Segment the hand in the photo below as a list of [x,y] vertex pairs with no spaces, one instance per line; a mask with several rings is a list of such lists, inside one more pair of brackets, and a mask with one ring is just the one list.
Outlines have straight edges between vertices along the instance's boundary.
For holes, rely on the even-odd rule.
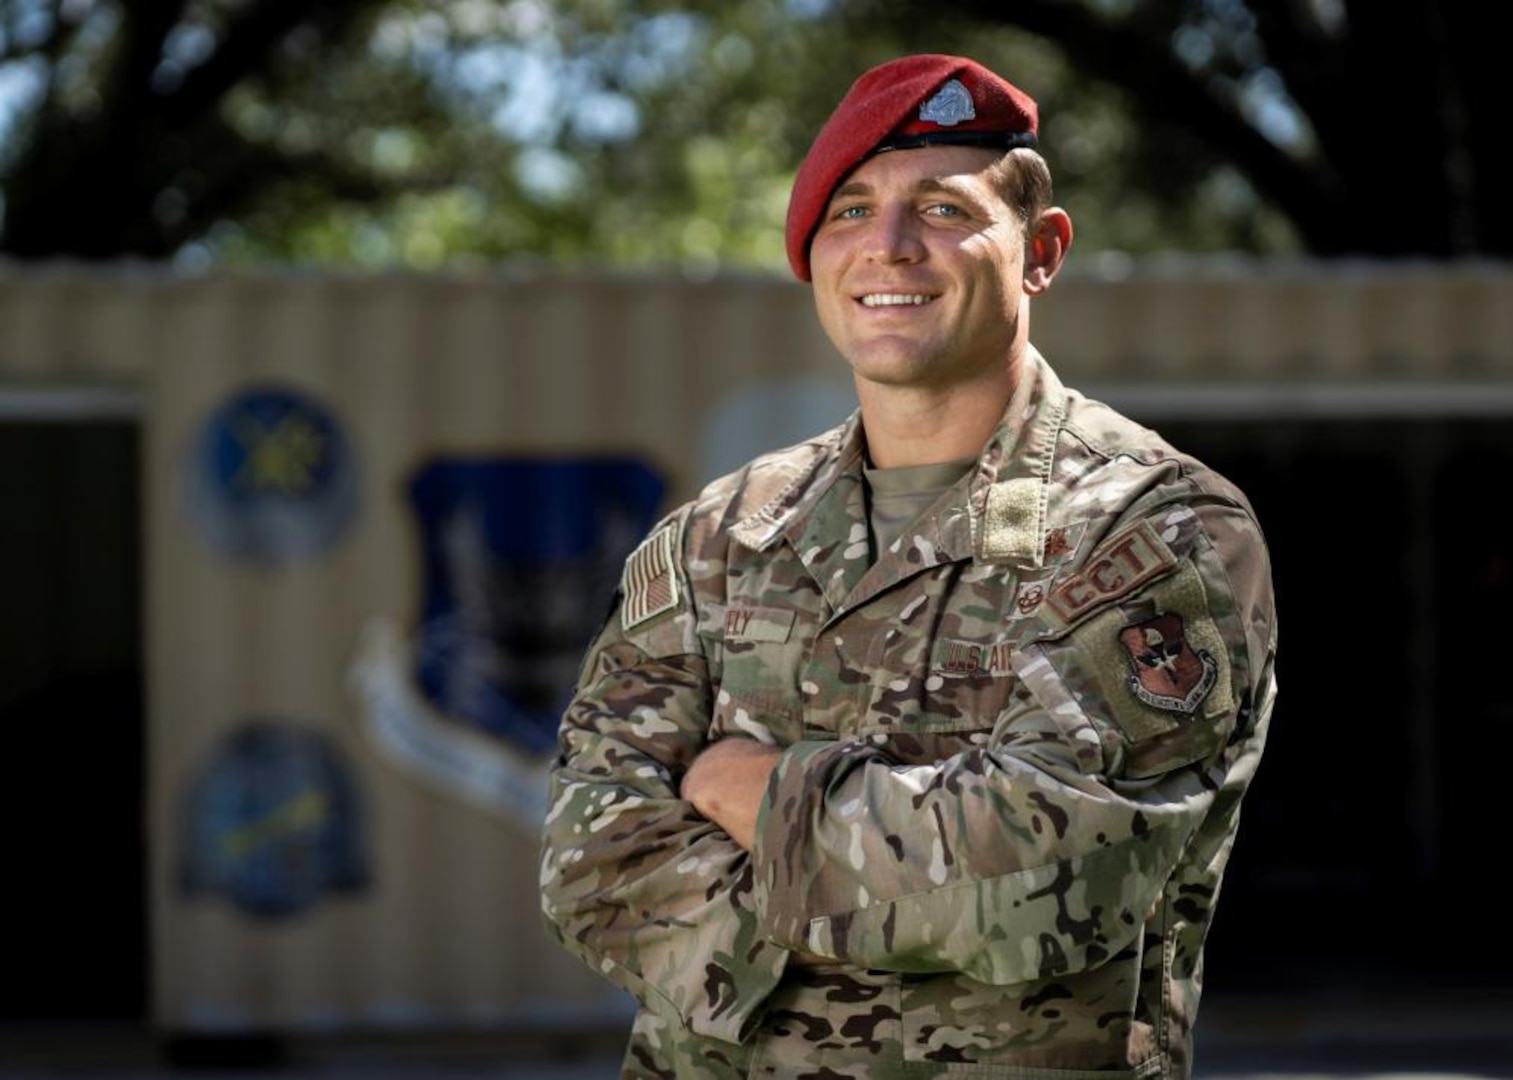
[[[757,817],[770,775],[781,752],[777,748],[745,738],[735,737],[717,740],[700,752],[682,780],[681,795],[708,819],[721,827],[748,853],[753,845]],[[790,965],[805,966],[836,963],[836,958],[795,950],[789,958]]]
[[758,814],[770,775],[781,753],[779,749],[747,738],[725,738],[712,743],[699,753],[682,779],[679,793],[705,817],[725,830],[746,852],[753,848]]

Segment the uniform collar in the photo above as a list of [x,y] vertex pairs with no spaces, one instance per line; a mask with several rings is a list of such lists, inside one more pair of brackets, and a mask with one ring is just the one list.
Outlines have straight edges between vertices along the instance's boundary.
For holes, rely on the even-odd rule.
[[[1023,356],[1021,377],[999,423],[979,457],[969,482],[967,507],[973,554],[979,561],[1035,567],[1043,564],[1046,504],[1056,442],[1067,412],[1067,392],[1056,373],[1032,345]],[[859,475],[865,449],[859,409],[842,424],[804,445],[797,460],[784,455],[792,476],[767,503],[729,528],[733,540],[760,551],[784,536],[797,545],[808,530],[814,511],[840,479],[853,472]]]
[[1037,568],[1043,564],[1047,531],[1045,519],[1056,446],[1068,412],[1068,393],[1055,372],[1033,346],[1026,348],[1020,380],[1000,422],[980,458],[969,498],[974,550],[977,560]]

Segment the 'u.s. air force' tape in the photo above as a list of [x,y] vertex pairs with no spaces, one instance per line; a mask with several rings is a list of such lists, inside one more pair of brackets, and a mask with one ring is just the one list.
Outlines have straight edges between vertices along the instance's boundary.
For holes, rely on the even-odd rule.
[[679,534],[679,524],[674,521],[662,526],[640,544],[627,559],[622,577],[621,586],[624,598],[622,610],[622,627],[628,630],[678,606],[679,600],[678,581],[674,561]]

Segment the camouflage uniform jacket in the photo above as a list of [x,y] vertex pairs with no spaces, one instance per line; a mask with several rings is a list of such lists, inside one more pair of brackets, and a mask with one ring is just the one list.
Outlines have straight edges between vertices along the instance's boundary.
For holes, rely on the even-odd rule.
[[[1019,388],[974,469],[869,565],[859,420],[745,466],[662,520],[627,561],[616,608],[589,651],[560,730],[542,858],[543,914],[557,940],[639,1001],[622,1076],[687,1078],[1188,1077],[1201,982],[1203,943],[1272,706],[1275,629],[1268,552],[1246,497],[1224,479],[1137,424],[1069,389],[1032,349]],[[676,794],[685,767],[710,739],[748,737],[782,747],[749,855]],[[835,963],[798,963],[799,950]]]

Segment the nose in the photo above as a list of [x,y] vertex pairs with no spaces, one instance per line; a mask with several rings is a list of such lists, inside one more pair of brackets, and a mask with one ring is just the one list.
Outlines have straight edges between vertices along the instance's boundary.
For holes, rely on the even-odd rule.
[[919,233],[921,226],[911,207],[900,205],[888,205],[877,209],[868,238],[867,255],[873,261],[881,263],[910,263],[919,261],[924,250]]

